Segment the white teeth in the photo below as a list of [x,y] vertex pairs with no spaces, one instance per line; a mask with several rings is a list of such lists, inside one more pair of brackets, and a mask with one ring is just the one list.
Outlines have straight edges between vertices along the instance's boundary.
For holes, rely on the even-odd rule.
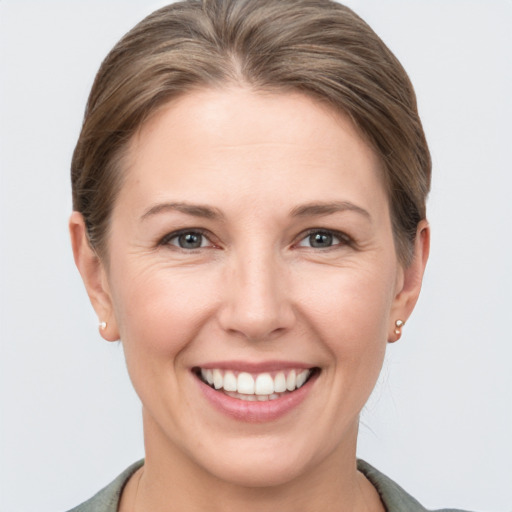
[[293,369],[287,372],[283,371],[277,372],[274,377],[268,372],[261,373],[257,375],[253,375],[247,372],[242,372],[237,375],[234,371],[217,369],[201,369],[201,375],[202,379],[217,390],[223,389],[226,394],[233,397],[251,401],[257,400],[259,401],[274,400],[280,397],[284,393],[293,391],[303,386],[307,380],[311,373],[311,369],[301,370],[297,370]]
[[309,374],[309,371],[306,370],[301,372],[297,375],[296,381],[296,385],[297,389],[303,386]]
[[223,387],[225,391],[231,391],[236,392],[237,390],[237,379],[233,372],[229,371],[227,371],[224,376],[224,383]]
[[223,376],[221,371],[217,369],[213,369],[213,384],[215,388],[215,389],[219,389],[223,387]]
[[203,378],[208,384],[213,385],[213,374],[212,370],[208,369],[201,369],[201,374]]
[[274,391],[274,382],[270,374],[266,373],[262,373],[257,376],[255,384],[255,395],[271,395]]
[[238,375],[237,384],[237,389],[238,393],[245,394],[253,395],[255,391],[255,384],[254,379],[250,373],[243,372]]
[[284,372],[280,372],[275,376],[274,381],[274,391],[277,393],[285,392],[287,390],[286,383],[286,378]]
[[288,375],[286,381],[286,386],[288,391],[293,391],[296,387],[296,374],[295,370],[292,370]]

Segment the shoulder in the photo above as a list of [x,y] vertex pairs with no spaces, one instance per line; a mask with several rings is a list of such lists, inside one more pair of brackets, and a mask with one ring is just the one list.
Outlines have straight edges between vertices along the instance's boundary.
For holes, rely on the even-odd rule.
[[[428,512],[428,510],[423,506],[396,483],[363,460],[358,460],[358,468],[372,484],[376,488],[387,511],[392,512]],[[435,512],[466,512],[458,509],[443,509]]]
[[118,508],[120,496],[126,483],[132,474],[143,465],[144,460],[141,460],[132,465],[120,474],[117,478],[91,498],[85,502],[70,510],[67,512],[116,512]]

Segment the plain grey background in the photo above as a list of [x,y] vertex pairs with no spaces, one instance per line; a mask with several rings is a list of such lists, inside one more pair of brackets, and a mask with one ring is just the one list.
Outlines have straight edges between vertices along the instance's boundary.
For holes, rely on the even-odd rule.
[[[512,147],[510,126],[512,115],[512,1],[506,0],[353,0],[347,2],[371,25],[402,61],[416,88],[420,110],[433,155],[434,181],[428,210],[433,232],[431,257],[420,302],[399,343],[390,347],[377,389],[362,414],[359,454],[396,480],[428,507],[454,506],[489,512],[512,510],[512,363],[511,309],[512,305]],[[135,460],[143,456],[140,405],[126,376],[121,345],[104,343],[72,258],[67,231],[67,219],[71,210],[69,166],[89,88],[101,60],[119,38],[141,18],[166,2],[150,0],[0,0],[0,386],[1,398],[0,463],[0,510],[51,512],[66,510],[89,497]]]

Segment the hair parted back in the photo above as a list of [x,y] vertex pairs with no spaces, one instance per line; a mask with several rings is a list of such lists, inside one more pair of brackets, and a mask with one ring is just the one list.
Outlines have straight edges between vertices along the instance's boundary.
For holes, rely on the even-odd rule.
[[145,18],[120,40],[101,64],[89,97],[82,129],[72,160],[73,208],[83,214],[90,243],[100,256],[105,254],[112,209],[123,182],[123,156],[132,137],[152,113],[170,100],[198,88],[238,84],[257,90],[282,92],[301,91],[348,114],[379,157],[388,194],[397,252],[404,265],[410,260],[418,223],[426,216],[425,205],[430,185],[431,159],[417,110],[414,90],[403,67],[372,29],[350,9],[331,0],[185,0],[162,8]]

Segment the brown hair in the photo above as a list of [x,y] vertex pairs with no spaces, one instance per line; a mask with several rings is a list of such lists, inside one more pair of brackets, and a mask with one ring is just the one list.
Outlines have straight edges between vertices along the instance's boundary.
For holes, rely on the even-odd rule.
[[104,60],[94,82],[87,105],[83,126],[72,160],[73,208],[83,214],[91,246],[101,255],[105,253],[111,213],[117,195],[122,185],[122,159],[128,143],[150,114],[173,98],[200,87],[216,87],[228,83],[242,83],[258,90],[301,91],[347,113],[380,158],[389,199],[397,253],[404,264],[409,263],[418,223],[426,216],[425,204],[430,185],[431,160],[417,109],[413,88],[403,67],[372,29],[349,8],[329,0],[185,0],[165,7],[148,16],[123,37]]

